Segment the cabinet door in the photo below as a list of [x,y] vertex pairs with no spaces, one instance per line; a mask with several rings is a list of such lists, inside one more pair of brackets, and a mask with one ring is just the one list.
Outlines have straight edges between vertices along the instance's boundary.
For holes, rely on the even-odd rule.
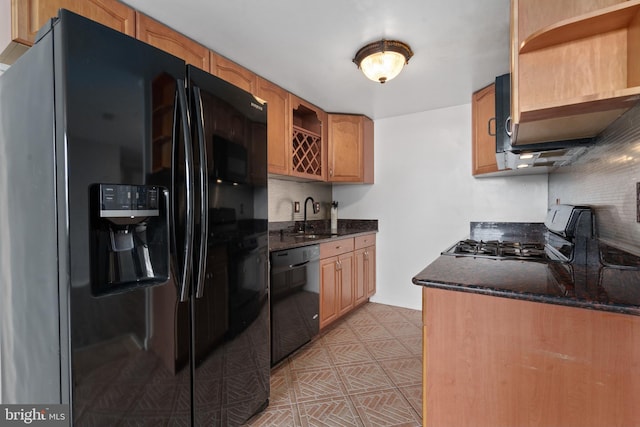
[[472,174],[476,175],[498,171],[496,159],[495,146],[496,142],[495,137],[496,126],[495,125],[495,84],[492,84],[474,93],[472,97]]
[[210,69],[212,74],[248,92],[252,93],[256,93],[256,75],[250,71],[231,61],[211,51],[210,56]]
[[356,306],[364,302],[368,298],[367,277],[366,278],[367,270],[367,264],[365,260],[365,254],[366,248],[358,249],[354,254],[355,269],[354,280],[354,302]]
[[356,251],[354,260],[355,264],[354,285],[355,299],[354,303],[356,306],[365,302],[370,297],[375,294],[376,288],[375,265],[375,246],[370,246]]
[[354,306],[354,255],[352,251],[351,253],[340,255],[338,263],[338,276],[339,298],[338,316],[341,316],[349,312]]
[[47,20],[58,15],[59,8],[64,8],[128,35],[135,36],[135,11],[119,1],[113,0],[21,0],[11,1],[12,11],[12,39],[17,42],[31,46],[37,33]]
[[273,174],[288,175],[290,171],[291,142],[290,133],[290,123],[289,119],[290,115],[289,98],[288,93],[283,89],[264,79],[257,77],[257,96],[267,102],[268,162],[268,172]]
[[320,261],[320,273],[321,277],[320,290],[320,328],[324,327],[338,318],[338,288],[337,273],[338,257],[331,257]]
[[205,47],[199,44],[159,22],[154,20],[139,12],[136,12],[136,38],[182,59],[189,64],[191,64],[205,71],[209,72],[209,57],[210,51]]
[[365,260],[365,269],[366,277],[365,281],[367,289],[367,298],[368,298],[374,295],[376,291],[376,246],[371,246],[366,248],[364,256]]
[[363,146],[362,123],[362,116],[339,114],[328,114],[328,133],[329,181],[336,182],[362,182],[364,174],[363,163]]

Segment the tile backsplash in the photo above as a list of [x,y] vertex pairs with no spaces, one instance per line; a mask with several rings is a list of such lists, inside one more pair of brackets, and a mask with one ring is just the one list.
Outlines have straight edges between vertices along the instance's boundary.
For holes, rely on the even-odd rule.
[[[268,218],[270,222],[283,221],[293,221],[302,220],[304,215],[304,202],[307,197],[311,196],[315,201],[320,203],[320,212],[317,214],[313,214],[311,203],[309,203],[307,215],[310,220],[327,219],[330,217],[330,205],[332,198],[332,185],[327,183],[305,182],[297,182],[289,180],[269,178],[268,185],[268,193],[269,207]],[[300,213],[294,213],[294,201],[300,202]]]
[[571,165],[560,168],[549,175],[549,206],[558,202],[565,204],[586,204],[595,207],[599,237],[635,252],[640,252],[640,223],[637,222],[638,194],[637,184],[640,180],[640,103],[622,116],[600,135],[595,146]]

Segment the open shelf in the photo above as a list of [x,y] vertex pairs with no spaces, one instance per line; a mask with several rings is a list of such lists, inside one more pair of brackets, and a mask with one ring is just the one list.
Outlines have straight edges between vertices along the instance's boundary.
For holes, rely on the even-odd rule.
[[532,121],[550,119],[560,116],[569,116],[594,113],[620,109],[625,110],[630,108],[640,100],[640,87],[637,86],[629,88],[589,95],[568,99],[563,99],[562,101],[539,104],[534,107],[522,106],[521,111],[521,121]]
[[290,94],[290,104],[292,113],[291,120],[291,175],[306,179],[323,181],[326,175],[324,162],[326,161],[326,141],[323,141],[324,129],[326,118],[326,113],[313,105],[295,96]]
[[[593,10],[597,3],[581,5],[576,9],[584,12],[567,19],[553,19],[569,16],[571,8],[563,3],[543,17],[536,0],[517,0],[515,16],[523,26],[519,41],[512,44],[515,56],[514,101],[514,145],[578,138],[593,137],[602,131],[627,110],[640,101],[640,0],[620,1],[614,4],[607,1],[597,2],[605,7]],[[537,22],[546,24],[536,31]]]
[[535,32],[526,38],[521,44],[519,50],[520,54],[531,52],[564,43],[629,27],[633,21],[637,18],[640,11],[640,0],[630,0],[600,10],[564,20]]

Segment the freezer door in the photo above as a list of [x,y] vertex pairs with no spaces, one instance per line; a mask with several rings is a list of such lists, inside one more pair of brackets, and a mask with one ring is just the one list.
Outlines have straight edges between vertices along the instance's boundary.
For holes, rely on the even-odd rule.
[[[204,173],[201,180],[196,179],[197,211],[202,213],[196,220],[196,253],[201,253],[204,258],[194,271],[196,294],[192,300],[194,348],[194,421],[196,425],[240,425],[267,405],[269,396],[270,348],[268,273],[267,187],[266,162],[266,107],[251,95],[222,80],[194,68],[188,67],[194,131],[194,157]],[[209,396],[218,397],[212,401]]]
[[[191,259],[187,249],[189,218],[193,203],[188,194],[190,174],[189,161],[190,152],[186,150],[185,135],[189,136],[184,85],[184,62],[144,43],[63,10],[55,28],[57,92],[61,95],[60,116],[56,121],[60,131],[58,164],[61,214],[68,225],[67,247],[69,263],[70,336],[73,422],[78,425],[160,424],[187,425],[191,424],[191,401],[189,348],[190,338],[188,302],[182,302]],[[130,215],[117,215],[100,198],[111,189],[124,198],[156,191],[160,198],[165,190],[171,199],[166,204],[132,207]],[[166,209],[169,215],[172,260],[169,281],[163,282],[164,271],[156,262],[153,253],[162,254],[162,233],[153,233],[152,228],[161,226]],[[97,256],[91,242],[96,238],[110,253],[103,257]],[[148,217],[135,210],[151,212]]]

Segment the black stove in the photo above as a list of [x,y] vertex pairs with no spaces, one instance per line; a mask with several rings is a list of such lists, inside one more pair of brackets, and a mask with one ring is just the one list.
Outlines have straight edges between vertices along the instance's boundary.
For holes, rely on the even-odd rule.
[[585,240],[593,240],[595,236],[593,213],[590,207],[565,205],[557,205],[550,208],[544,224],[545,228],[540,241],[514,240],[505,241],[499,240],[465,239],[458,242],[442,253],[443,255],[460,256],[467,256],[494,259],[509,259],[544,262],[559,262],[563,263],[576,262],[586,258],[585,252],[589,245],[584,243]]

